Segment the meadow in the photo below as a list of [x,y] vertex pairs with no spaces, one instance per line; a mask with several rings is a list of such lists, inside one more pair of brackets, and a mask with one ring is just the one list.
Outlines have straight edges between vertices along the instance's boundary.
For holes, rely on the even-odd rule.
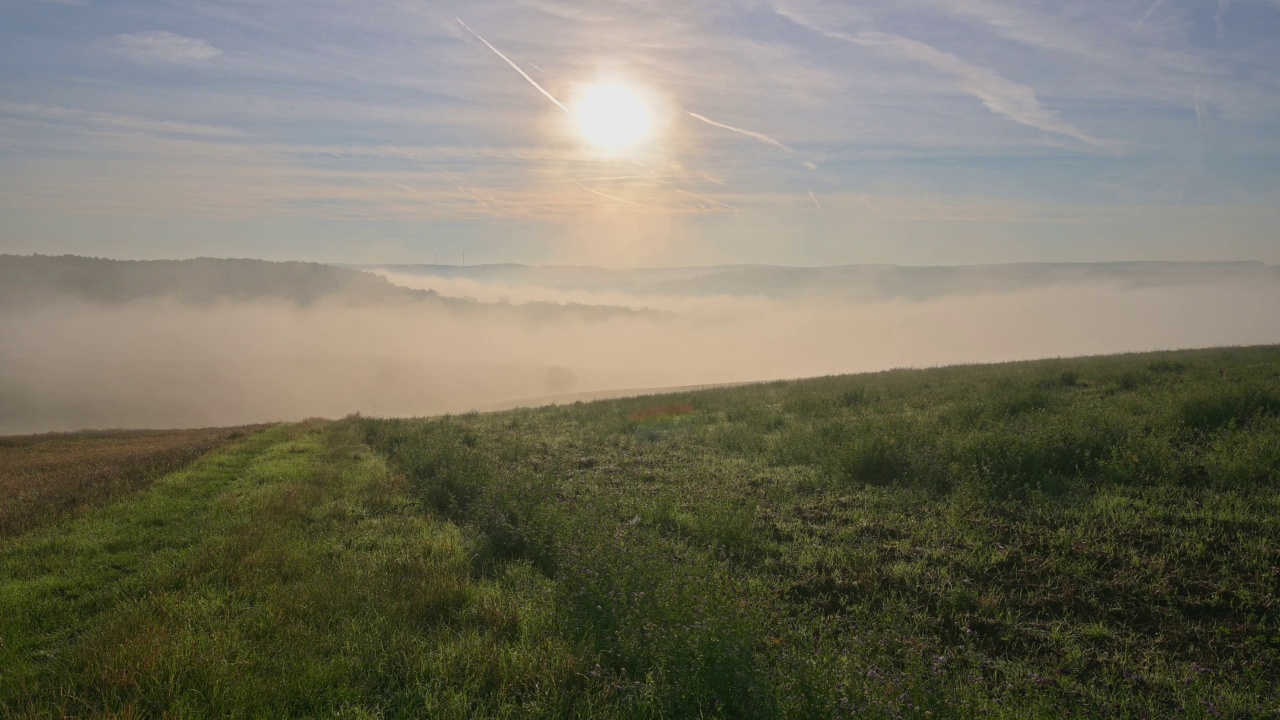
[[461,717],[1109,717],[1275,718],[1280,710],[1280,347],[1251,347],[894,371],[419,420],[354,417],[256,429],[138,490],[0,541],[0,712],[6,716]]

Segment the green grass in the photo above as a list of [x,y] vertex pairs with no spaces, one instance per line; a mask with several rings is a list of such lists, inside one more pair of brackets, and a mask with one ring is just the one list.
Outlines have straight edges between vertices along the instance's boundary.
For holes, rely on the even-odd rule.
[[313,424],[272,430],[159,483],[148,493],[47,532],[31,534],[0,548],[0,711],[7,715],[41,717],[90,716],[374,716],[394,708],[393,716],[469,717],[476,713],[500,715],[545,704],[575,705],[577,698],[553,698],[573,687],[578,651],[541,628],[551,622],[546,579],[516,566],[488,580],[473,577],[466,540],[457,526],[430,521],[403,494],[399,479],[354,439],[351,425]]
[[0,545],[0,708],[9,715],[468,717],[1280,717],[1280,347],[1260,347],[888,372],[497,413],[414,420],[358,419],[269,429],[157,483],[149,491]]

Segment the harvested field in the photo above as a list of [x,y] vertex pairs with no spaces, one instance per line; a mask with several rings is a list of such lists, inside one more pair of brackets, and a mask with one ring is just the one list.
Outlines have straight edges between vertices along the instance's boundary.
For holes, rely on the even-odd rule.
[[0,538],[16,536],[82,509],[146,488],[157,478],[184,466],[210,451],[230,441],[260,430],[263,426],[156,431],[99,431],[0,437],[0,532]]

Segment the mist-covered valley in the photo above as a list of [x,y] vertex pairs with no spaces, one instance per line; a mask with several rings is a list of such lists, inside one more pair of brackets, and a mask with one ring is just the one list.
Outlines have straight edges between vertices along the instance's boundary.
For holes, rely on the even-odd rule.
[[1007,265],[919,268],[878,265],[807,268],[756,266],[630,270],[519,266],[382,266],[365,270],[305,263],[217,260],[123,262],[97,259],[2,256],[0,265],[0,434],[116,427],[187,427],[362,414],[394,416],[451,413],[624,394],[679,386],[733,383],[922,366],[1280,341],[1280,271],[1259,263],[1135,263]]

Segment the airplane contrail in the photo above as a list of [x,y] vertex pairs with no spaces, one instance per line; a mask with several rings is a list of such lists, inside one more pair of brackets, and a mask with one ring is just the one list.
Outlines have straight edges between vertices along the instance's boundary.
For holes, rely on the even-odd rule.
[[715,121],[693,112],[686,111],[688,115],[709,125],[741,134],[751,137],[765,143],[790,152],[795,152],[791,148],[780,142],[764,134],[736,127]]
[[572,115],[572,112],[562,103],[539,84],[515,63],[499,50],[491,44],[459,18],[455,18],[464,28],[478,39],[516,71],[530,84],[549,100],[566,113]]
[[812,201],[815,206],[819,212],[825,214],[825,210],[821,205],[815,195],[811,189],[809,189],[808,194]]

